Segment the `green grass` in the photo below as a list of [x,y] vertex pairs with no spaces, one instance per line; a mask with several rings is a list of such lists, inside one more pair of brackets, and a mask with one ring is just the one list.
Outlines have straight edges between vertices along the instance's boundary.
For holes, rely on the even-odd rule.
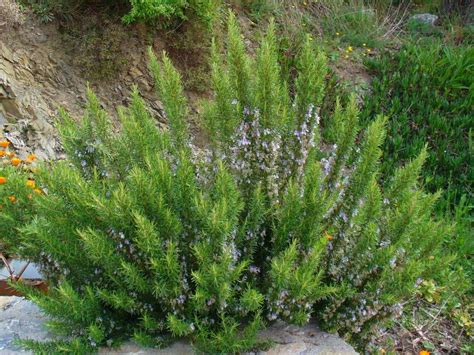
[[325,36],[331,38],[339,37],[345,42],[354,46],[361,46],[365,44],[370,47],[382,47],[395,34],[399,31],[403,12],[402,8],[392,6],[392,3],[382,4],[371,1],[366,2],[354,0],[322,0],[319,8],[316,9]]

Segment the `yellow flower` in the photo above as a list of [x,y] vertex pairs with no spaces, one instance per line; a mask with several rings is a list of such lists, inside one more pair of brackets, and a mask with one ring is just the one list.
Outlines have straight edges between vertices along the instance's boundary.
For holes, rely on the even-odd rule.
[[38,188],[37,188],[33,190],[36,194],[42,194],[42,191]]
[[362,47],[366,47],[366,43],[361,44],[364,46]]
[[33,188],[33,190],[36,186],[35,181],[30,179],[30,180],[27,181],[26,184],[29,188]]
[[347,58],[345,59],[349,58],[349,55],[345,55],[344,58]]
[[354,51],[353,50],[353,47],[351,46],[350,46],[346,49],[350,52]]
[[370,53],[371,51],[371,49],[369,48],[367,48],[367,52]]
[[340,36],[340,33],[338,32],[336,32],[336,36]]
[[0,176],[0,185],[3,184],[5,184],[7,182],[7,178],[2,176]]

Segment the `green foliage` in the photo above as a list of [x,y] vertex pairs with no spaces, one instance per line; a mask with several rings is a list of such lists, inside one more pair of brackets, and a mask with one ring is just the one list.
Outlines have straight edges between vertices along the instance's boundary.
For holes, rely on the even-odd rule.
[[274,13],[281,8],[282,2],[279,0],[240,0],[238,1],[233,1],[234,3],[236,2],[246,10],[249,12],[250,17],[257,21],[270,17]]
[[2,235],[0,239],[0,251],[4,253],[10,254],[18,253],[20,248],[20,234],[18,229],[31,221],[35,214],[33,199],[38,197],[39,190],[34,191],[34,187],[26,186],[34,183],[33,174],[29,173],[23,166],[11,166],[8,158],[2,161],[0,157],[0,163],[4,163],[0,167],[0,179],[5,182],[0,185],[0,228]]
[[473,82],[474,72],[474,50],[469,47],[456,47],[442,44],[436,41],[429,41],[428,43],[408,44],[395,54],[388,53],[370,62],[369,66],[377,76],[373,82],[373,93],[368,97],[363,115],[366,122],[373,118],[376,114],[382,112],[390,118],[388,136],[384,148],[386,153],[382,170],[390,174],[399,164],[413,158],[427,142],[430,152],[424,172],[426,186],[433,191],[443,189],[447,191],[447,197],[456,204],[463,194],[467,194],[468,203],[472,204],[472,184],[474,177],[472,166],[472,157],[474,153],[472,143],[472,110],[474,106]]
[[131,10],[124,18],[125,23],[129,23],[137,21],[146,22],[156,21],[162,19],[166,20],[175,19],[187,19],[187,10],[190,9],[198,17],[206,21],[211,21],[214,17],[220,0],[130,0]]
[[[120,14],[124,8],[128,8],[128,13],[123,17],[123,21],[128,24],[135,22],[139,22],[154,23],[161,22],[165,25],[176,19],[181,20],[187,19],[189,15],[196,16],[208,24],[214,19],[221,0],[122,0],[118,1],[108,0],[101,0],[103,6],[107,6]],[[87,0],[22,0],[23,4],[31,7],[35,13],[39,16],[42,21],[47,22],[51,21],[56,15],[66,19],[78,15],[86,6],[97,5]]]
[[[180,337],[188,337],[201,352],[243,352],[256,346],[258,332],[266,323],[278,320],[304,325],[313,314],[326,326],[363,345],[378,327],[401,312],[401,304],[415,292],[418,279],[441,271],[450,258],[439,254],[438,245],[451,231],[450,227],[432,219],[431,211],[438,195],[425,194],[418,186],[418,175],[426,155],[425,149],[404,168],[398,169],[386,190],[377,184],[387,119],[379,117],[359,136],[358,110],[353,100],[339,112],[337,146],[322,150],[319,141],[319,110],[324,94],[324,78],[327,72],[326,58],[308,36],[298,59],[299,71],[292,83],[282,79],[273,24],[269,28],[254,59],[247,54],[234,15],[229,16],[226,46],[214,43],[212,66],[214,95],[200,116],[208,134],[210,145],[200,150],[192,145],[187,125],[187,110],[179,75],[165,54],[160,61],[151,53],[151,68],[170,128],[161,132],[135,88],[129,107],[119,109],[120,130],[116,131],[91,91],[88,106],[80,125],[64,112],[58,126],[69,159],[40,170],[38,180],[48,193],[35,200],[36,217],[21,229],[21,256],[36,262],[51,283],[51,292],[46,295],[18,286],[52,317],[51,328],[77,337],[84,346],[96,347],[118,338],[131,337],[145,344],[160,345]],[[41,345],[28,343],[32,349]]]

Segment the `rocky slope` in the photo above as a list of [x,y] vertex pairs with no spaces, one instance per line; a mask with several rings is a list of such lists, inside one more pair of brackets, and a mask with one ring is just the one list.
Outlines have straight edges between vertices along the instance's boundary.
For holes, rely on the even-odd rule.
[[[74,53],[68,52],[57,24],[43,24],[30,15],[13,21],[14,15],[5,9],[0,8],[0,127],[3,135],[12,142],[20,157],[32,151],[40,158],[47,159],[61,157],[61,151],[53,123],[59,107],[63,107],[75,117],[80,117],[84,106],[87,83],[79,67],[72,65]],[[115,106],[126,104],[132,84],[137,84],[157,120],[161,120],[161,107],[153,91],[147,69],[146,45],[135,32],[131,30],[125,43],[128,66],[112,81],[96,83],[91,85],[105,108],[111,115],[115,115]],[[159,43],[154,48],[160,49]]]

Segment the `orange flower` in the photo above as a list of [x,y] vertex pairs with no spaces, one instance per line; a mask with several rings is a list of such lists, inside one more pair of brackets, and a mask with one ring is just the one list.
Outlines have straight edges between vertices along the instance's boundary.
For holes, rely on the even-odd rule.
[[27,179],[26,185],[31,188],[35,188],[36,186],[35,181],[30,179],[28,181]]
[[419,353],[419,355],[430,355],[430,352],[426,350],[421,350]]
[[37,188],[33,190],[35,193],[40,194],[42,193],[41,189]]
[[11,152],[9,154],[8,152],[8,157],[11,158],[15,157],[15,153]]
[[0,157],[4,157],[6,154],[7,153],[3,150],[0,150]]
[[32,199],[32,194],[28,194],[27,198],[28,196],[28,199]]
[[13,196],[9,196],[9,200],[13,203],[16,201],[16,197],[12,195]]
[[7,178],[2,176],[0,176],[0,184],[5,184],[7,182]]
[[21,162],[21,159],[17,158],[12,158],[11,160],[11,164],[14,166],[18,166]]
[[7,148],[10,144],[10,142],[5,140],[4,141],[0,141],[0,147],[5,148]]
[[329,241],[333,240],[333,236],[331,236],[326,230],[325,235],[326,239]]
[[32,161],[36,160],[36,155],[34,154],[30,154],[29,156],[28,154],[27,160]]

